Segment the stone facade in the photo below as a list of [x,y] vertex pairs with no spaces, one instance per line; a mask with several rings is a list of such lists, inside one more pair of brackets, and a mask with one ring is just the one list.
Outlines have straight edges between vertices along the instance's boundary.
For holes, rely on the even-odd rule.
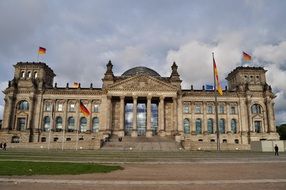
[[[193,89],[182,89],[180,76],[175,63],[171,66],[172,71],[170,77],[161,77],[157,72],[145,67],[136,67],[127,71],[120,76],[114,76],[111,62],[107,63],[107,68],[103,78],[102,88],[94,88],[92,84],[87,89],[80,86],[72,86],[58,87],[57,84],[53,85],[54,71],[44,63],[28,63],[20,62],[15,65],[14,78],[10,81],[5,91],[5,102],[3,123],[0,134],[1,141],[14,143],[43,142],[89,142],[96,140],[97,144],[102,139],[109,135],[115,135],[122,137],[127,135],[132,137],[143,136],[150,138],[154,136],[170,136],[179,141],[183,141],[190,146],[192,142],[213,143],[217,141],[217,127],[220,132],[220,143],[249,145],[251,141],[270,140],[275,140],[279,139],[275,126],[274,108],[274,100],[275,96],[266,82],[265,74],[266,70],[260,67],[237,67],[227,76],[228,88],[223,91],[223,96],[218,96],[218,128],[216,125],[214,91],[203,89],[199,90]],[[79,109],[81,101],[91,113],[85,116]]]

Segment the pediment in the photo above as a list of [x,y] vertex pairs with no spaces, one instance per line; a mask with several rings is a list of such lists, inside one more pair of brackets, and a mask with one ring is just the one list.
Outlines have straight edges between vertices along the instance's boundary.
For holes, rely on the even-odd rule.
[[124,80],[114,84],[109,87],[108,90],[114,90],[118,91],[118,90],[137,91],[176,91],[178,90],[176,86],[160,80],[154,77],[150,76],[142,75],[138,75],[140,76],[135,76]]

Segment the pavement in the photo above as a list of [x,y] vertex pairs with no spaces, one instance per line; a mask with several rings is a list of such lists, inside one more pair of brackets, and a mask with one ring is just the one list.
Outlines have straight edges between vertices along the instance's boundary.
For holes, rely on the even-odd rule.
[[285,155],[278,157],[268,155],[264,158],[260,156],[251,155],[251,158],[244,157],[240,159],[235,157],[223,156],[218,159],[197,158],[196,162],[175,160],[160,162],[154,162],[118,163],[125,169],[107,173],[100,173],[78,175],[36,176],[2,176],[0,179],[0,189],[11,190],[29,190],[33,189],[50,190],[68,190],[83,189],[87,190],[91,189],[104,190],[124,189],[128,190],[135,189],[154,190],[199,189],[205,190],[214,189],[250,190],[254,189],[265,190],[275,189],[280,190],[286,190],[286,159]]

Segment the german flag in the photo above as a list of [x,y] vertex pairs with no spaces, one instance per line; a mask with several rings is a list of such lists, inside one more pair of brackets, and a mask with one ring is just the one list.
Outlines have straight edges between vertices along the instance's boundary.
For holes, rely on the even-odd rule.
[[216,88],[219,94],[222,95],[223,95],[223,93],[221,85],[219,80],[217,67],[216,64],[214,57],[213,58],[213,66],[215,78]]
[[46,54],[46,48],[40,47],[39,46],[38,54],[41,55]]
[[86,117],[90,115],[90,112],[89,111],[82,102],[81,100],[80,102],[80,110]]

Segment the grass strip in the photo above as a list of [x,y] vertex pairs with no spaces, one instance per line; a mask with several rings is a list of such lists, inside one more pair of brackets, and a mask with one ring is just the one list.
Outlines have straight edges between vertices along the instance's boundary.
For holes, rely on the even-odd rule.
[[92,173],[105,173],[121,169],[124,169],[120,166],[106,165],[87,163],[77,163],[43,162],[37,162],[15,161],[0,161],[0,175],[4,176],[21,175],[74,175]]

